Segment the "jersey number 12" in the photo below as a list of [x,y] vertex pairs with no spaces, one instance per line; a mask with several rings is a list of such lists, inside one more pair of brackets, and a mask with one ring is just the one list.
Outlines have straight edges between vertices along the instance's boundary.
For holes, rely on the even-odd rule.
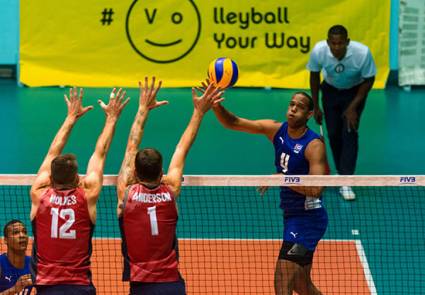
[[[76,230],[69,230],[75,221],[75,214],[74,210],[69,208],[65,209],[59,210],[59,208],[51,208],[52,221],[51,224],[51,238],[70,239],[76,239]],[[58,225],[59,217],[64,220],[66,221],[58,230]]]

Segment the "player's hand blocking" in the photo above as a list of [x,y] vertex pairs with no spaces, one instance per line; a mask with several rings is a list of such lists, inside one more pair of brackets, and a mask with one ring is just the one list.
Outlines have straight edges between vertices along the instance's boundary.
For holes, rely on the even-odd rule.
[[207,112],[211,107],[223,101],[225,99],[221,96],[225,93],[211,83],[206,87],[205,91],[200,90],[202,94],[201,96],[197,96],[196,88],[192,88],[192,97],[194,105],[195,110],[196,110],[203,114]]
[[76,87],[74,87],[69,89],[69,99],[65,93],[64,98],[68,108],[68,116],[77,119],[84,115],[86,113],[90,110],[93,109],[93,106],[89,106],[85,107],[82,106],[83,90],[84,89],[80,88],[79,94]]
[[164,105],[168,104],[168,101],[158,101],[156,100],[156,96],[160,88],[161,88],[162,82],[161,80],[159,81],[158,86],[155,87],[155,77],[152,77],[152,81],[150,87],[147,85],[149,84],[148,77],[145,77],[143,85],[141,81],[139,81],[139,88],[140,92],[139,99],[139,107],[145,107],[149,109],[150,110],[158,107]]
[[107,117],[107,118],[116,119],[120,116],[122,109],[126,106],[129,101],[130,98],[125,99],[126,91],[122,91],[121,87],[117,93],[115,88],[111,91],[109,102],[107,105],[100,99],[97,101],[104,111]]

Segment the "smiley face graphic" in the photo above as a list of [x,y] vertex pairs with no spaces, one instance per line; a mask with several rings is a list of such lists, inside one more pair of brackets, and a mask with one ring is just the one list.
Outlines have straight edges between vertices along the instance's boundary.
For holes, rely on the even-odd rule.
[[133,49],[142,57],[152,62],[159,63],[169,63],[174,62],[183,58],[194,48],[199,38],[201,30],[201,20],[199,11],[195,4],[192,0],[170,0],[166,1],[144,0],[134,0],[128,11],[126,19],[126,27],[127,37]]

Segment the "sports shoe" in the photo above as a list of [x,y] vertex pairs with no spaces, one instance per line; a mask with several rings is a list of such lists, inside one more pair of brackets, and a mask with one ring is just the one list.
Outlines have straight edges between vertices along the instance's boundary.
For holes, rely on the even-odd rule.
[[347,186],[344,186],[340,187],[339,191],[343,198],[348,201],[355,200],[356,196],[354,192],[351,187]]

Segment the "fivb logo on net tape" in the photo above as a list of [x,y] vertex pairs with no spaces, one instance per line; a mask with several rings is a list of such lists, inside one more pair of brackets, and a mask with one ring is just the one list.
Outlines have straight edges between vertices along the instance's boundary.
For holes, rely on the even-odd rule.
[[298,184],[302,182],[301,177],[295,176],[285,176],[284,179],[284,183],[287,184]]
[[401,176],[400,179],[400,183],[403,184],[415,184],[416,182],[416,177],[412,176]]

